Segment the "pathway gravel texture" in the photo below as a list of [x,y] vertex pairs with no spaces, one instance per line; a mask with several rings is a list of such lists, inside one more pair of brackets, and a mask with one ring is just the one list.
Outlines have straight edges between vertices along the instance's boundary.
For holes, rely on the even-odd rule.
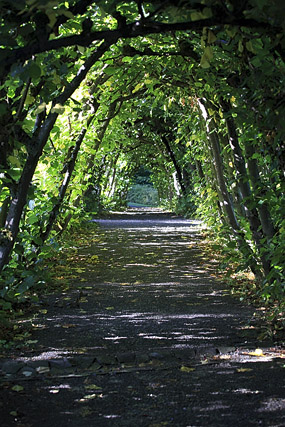
[[99,226],[96,240],[80,249],[77,256],[83,266],[79,276],[63,294],[56,293],[42,298],[42,311],[33,319],[34,333],[29,339],[34,345],[0,358],[0,427],[35,427],[146,426],[150,427],[169,426],[285,426],[284,352],[270,343],[258,343],[253,329],[245,329],[253,315],[254,308],[242,305],[231,297],[225,284],[215,279],[216,261],[203,256],[200,223],[159,212],[129,210],[126,214],[114,214],[102,220],[96,220]]

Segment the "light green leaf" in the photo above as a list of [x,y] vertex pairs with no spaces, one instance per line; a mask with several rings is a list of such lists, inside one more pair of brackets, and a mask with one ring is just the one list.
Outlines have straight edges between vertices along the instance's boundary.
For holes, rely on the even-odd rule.
[[38,218],[36,214],[32,214],[27,218],[27,222],[30,224],[33,224],[37,222],[38,220]]
[[122,62],[124,62],[128,63],[132,61],[132,57],[126,56],[122,58]]
[[234,26],[234,27],[227,26],[226,29],[226,33],[230,36],[228,37],[234,38],[237,32],[237,27]]
[[86,384],[85,389],[90,390],[102,390],[102,387],[98,386],[94,384],[89,384],[91,385],[87,385]]
[[65,107],[58,103],[52,108],[51,112],[54,113],[63,114],[65,110]]
[[18,392],[25,390],[24,389],[24,387],[20,385],[16,385],[12,387],[12,390]]
[[20,167],[20,162],[18,158],[14,156],[8,156],[8,161],[13,165],[17,167]]
[[105,69],[104,72],[106,74],[111,75],[115,73],[118,69],[115,67],[109,67]]
[[205,54],[204,53],[201,59],[200,66],[203,68],[209,68],[210,66],[210,64]]
[[205,7],[202,12],[202,16],[204,19],[208,19],[212,17],[212,12],[211,8],[207,7]]
[[207,46],[204,51],[204,55],[205,54],[208,61],[210,62],[212,60],[213,56],[213,51],[211,46]]
[[35,114],[39,114],[42,113],[45,109],[47,105],[45,102],[42,102],[36,109],[34,112]]
[[74,17],[73,13],[68,10],[65,10],[61,13],[68,18],[73,19],[71,18],[75,18]]
[[252,41],[247,41],[246,44],[246,49],[251,52],[254,53],[256,53],[252,43]]
[[78,45],[77,47],[78,51],[82,54],[85,54],[86,50],[86,48],[82,46]]
[[30,105],[35,102],[35,98],[29,94],[28,94],[25,100],[25,105],[28,105],[26,106]]
[[134,93],[141,89],[144,85],[144,82],[137,84],[133,90],[132,93]]
[[51,9],[49,10],[47,10],[46,13],[48,15],[49,21],[50,21],[48,25],[49,25],[50,28],[53,28],[57,20],[57,16],[55,12]]
[[243,52],[244,48],[243,44],[243,40],[241,39],[240,38],[238,45],[238,50],[241,54]]
[[195,368],[184,366],[183,366],[179,369],[183,372],[188,373],[195,371]]
[[210,30],[208,32],[208,44],[210,44],[214,43],[217,39],[217,38],[214,33]]

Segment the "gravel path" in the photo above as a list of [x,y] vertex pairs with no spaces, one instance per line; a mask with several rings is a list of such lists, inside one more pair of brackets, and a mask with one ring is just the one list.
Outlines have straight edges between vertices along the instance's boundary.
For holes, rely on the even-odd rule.
[[271,349],[272,343],[260,344],[256,339],[254,330],[246,328],[253,314],[253,309],[242,305],[230,296],[225,285],[214,278],[216,262],[205,257],[201,250],[200,223],[157,212],[131,210],[125,214],[117,214],[98,221],[99,227],[96,239],[78,252],[77,257],[84,266],[80,271],[80,278],[74,279],[69,289],[63,294],[55,294],[45,297],[42,312],[33,320],[34,334],[28,339],[34,342],[31,350],[26,349],[1,357],[0,419],[2,427],[34,427],[147,426],[151,427],[166,426],[285,426],[284,371],[284,352]]

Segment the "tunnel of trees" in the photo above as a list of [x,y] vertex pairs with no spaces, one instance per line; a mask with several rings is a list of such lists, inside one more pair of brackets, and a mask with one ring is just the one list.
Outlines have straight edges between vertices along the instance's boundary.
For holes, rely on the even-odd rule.
[[46,0],[1,0],[0,81],[0,269],[1,273],[0,308],[4,310],[39,282],[36,265],[46,256],[61,234],[75,223],[103,209],[116,209],[126,206],[128,192],[139,169],[143,167],[151,172],[151,180],[162,205],[189,216],[194,215],[202,219],[240,269],[251,271],[256,276],[256,292],[268,303],[284,300],[284,261],[285,257],[284,192],[285,151],[284,142],[284,0],[176,0],[133,1],[75,0],[62,1]]

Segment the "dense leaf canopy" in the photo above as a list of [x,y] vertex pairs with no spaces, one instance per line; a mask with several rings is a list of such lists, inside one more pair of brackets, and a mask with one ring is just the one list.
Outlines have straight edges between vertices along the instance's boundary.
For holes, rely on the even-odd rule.
[[222,242],[224,250],[243,269],[251,269],[260,285],[258,292],[265,301],[283,300],[284,292],[284,140],[284,0],[170,0],[166,1],[16,0],[12,2],[1,0],[0,59],[1,88],[0,93],[0,227],[0,267],[3,277],[2,304],[22,295],[36,283],[35,266],[44,256],[58,234],[77,221],[104,208],[117,208],[125,205],[133,177],[141,166],[151,171],[153,185],[157,190],[161,203],[184,214],[200,216]]

